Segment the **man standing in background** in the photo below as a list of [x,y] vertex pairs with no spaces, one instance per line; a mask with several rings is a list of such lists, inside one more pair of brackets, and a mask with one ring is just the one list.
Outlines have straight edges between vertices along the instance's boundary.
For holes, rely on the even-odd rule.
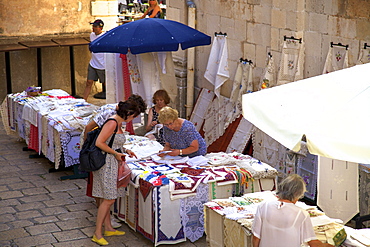
[[[86,86],[84,91],[83,98],[87,101],[89,94],[90,94],[93,83],[99,79],[100,83],[102,83],[102,87],[103,91],[94,95],[94,98],[102,99],[106,99],[105,84],[105,62],[104,53],[97,53],[91,52],[92,56],[88,66],[88,72]],[[90,35],[90,42],[93,41],[104,33],[103,31],[104,23],[102,20],[98,19],[92,23],[92,31],[93,31]]]

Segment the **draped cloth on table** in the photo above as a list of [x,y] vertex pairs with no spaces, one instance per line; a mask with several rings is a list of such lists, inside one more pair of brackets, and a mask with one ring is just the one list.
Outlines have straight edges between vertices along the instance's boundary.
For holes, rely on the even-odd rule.
[[334,47],[329,47],[329,49],[324,67],[323,71],[323,75],[324,74],[339,70],[346,68],[348,68],[348,51],[346,47],[338,46],[332,46]]
[[279,70],[278,74],[277,85],[282,85],[290,82],[299,80],[303,78],[303,74],[304,48],[303,43],[298,43],[300,42],[296,40],[288,39],[283,42],[282,49],[282,53]]
[[250,235],[251,235],[250,231],[245,228],[240,226],[240,224],[236,221],[231,219],[225,218],[224,221],[224,246],[251,246],[252,244],[250,240],[251,239]]
[[155,227],[156,237],[154,241],[154,245],[156,246],[160,244],[174,244],[186,241],[186,237],[185,235],[184,228],[181,223],[181,217],[179,213],[180,204],[180,200],[171,200],[168,191],[168,186],[161,186],[153,189],[153,199],[155,210],[154,208],[155,220]]
[[8,97],[5,97],[5,98],[1,104],[0,107],[0,111],[2,119],[3,125],[7,135],[11,135],[16,133],[12,130],[11,129],[10,125],[10,121],[12,121],[12,112],[8,106],[10,101],[9,102]]
[[370,62],[370,46],[369,49],[361,49],[360,52],[358,60],[356,64],[364,64]]
[[228,55],[227,38],[226,36],[220,36],[216,35],[214,38],[206,70],[204,76],[214,87],[214,91],[217,97],[221,96],[220,95],[221,86],[229,79]]
[[181,199],[180,208],[180,213],[182,221],[181,221],[185,231],[185,235],[187,239],[188,239],[192,242],[194,242],[203,236],[204,232],[204,217],[203,204],[208,201],[208,184],[201,183],[197,188],[195,196],[188,197]]
[[260,90],[273,87],[276,86],[275,73],[275,69],[274,60],[272,56],[268,56],[268,59],[266,68],[264,70],[263,76],[261,77],[261,81],[258,90]]
[[139,195],[138,188],[135,188],[133,184],[129,183],[126,190],[126,195],[123,197],[119,197],[117,200],[117,217],[121,220],[125,222],[130,228],[136,231],[137,227],[138,215],[138,197]]
[[318,197],[317,204],[325,213],[325,214],[331,218],[341,219],[345,223],[351,220],[359,211],[359,200],[358,171],[358,164],[356,163],[337,160],[320,156],[318,163]]
[[28,148],[33,150],[37,152],[39,152],[39,144],[38,131],[38,127],[32,124],[30,124],[30,131],[28,144]]

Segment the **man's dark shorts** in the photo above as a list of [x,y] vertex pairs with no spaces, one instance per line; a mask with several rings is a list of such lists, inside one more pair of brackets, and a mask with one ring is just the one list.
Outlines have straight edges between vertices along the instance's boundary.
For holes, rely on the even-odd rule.
[[89,80],[98,81],[98,78],[101,83],[105,83],[105,70],[96,69],[94,68],[89,64],[88,68],[88,72],[87,79]]

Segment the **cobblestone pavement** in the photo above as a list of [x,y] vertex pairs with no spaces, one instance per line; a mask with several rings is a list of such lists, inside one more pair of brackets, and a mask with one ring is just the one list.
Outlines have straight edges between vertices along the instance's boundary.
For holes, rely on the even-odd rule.
[[[32,151],[21,151],[27,145],[15,136],[7,136],[0,117],[0,246],[25,247],[33,246],[44,247],[56,247],[99,246],[91,241],[94,230],[97,209],[93,199],[86,196],[86,179],[60,180],[60,176],[73,175],[73,170],[66,171],[48,172],[54,165],[45,158],[32,158],[28,156],[36,153]],[[107,237],[110,246],[123,246],[138,247],[153,246],[152,242],[144,238],[141,234],[134,231],[124,224],[118,229],[127,232],[124,236]],[[204,236],[194,243],[188,241],[175,245],[159,245],[164,246],[200,247],[207,246]]]

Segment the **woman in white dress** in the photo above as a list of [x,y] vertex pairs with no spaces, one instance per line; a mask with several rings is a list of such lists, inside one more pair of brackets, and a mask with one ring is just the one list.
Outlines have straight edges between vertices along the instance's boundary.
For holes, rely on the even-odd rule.
[[258,207],[252,227],[253,237],[253,247],[300,247],[302,243],[306,243],[311,247],[327,247],[332,245],[319,241],[315,235],[309,214],[294,204],[303,197],[306,187],[304,180],[298,174],[294,174],[287,177],[279,184],[277,194],[279,199],[275,201],[268,201],[261,203]]

